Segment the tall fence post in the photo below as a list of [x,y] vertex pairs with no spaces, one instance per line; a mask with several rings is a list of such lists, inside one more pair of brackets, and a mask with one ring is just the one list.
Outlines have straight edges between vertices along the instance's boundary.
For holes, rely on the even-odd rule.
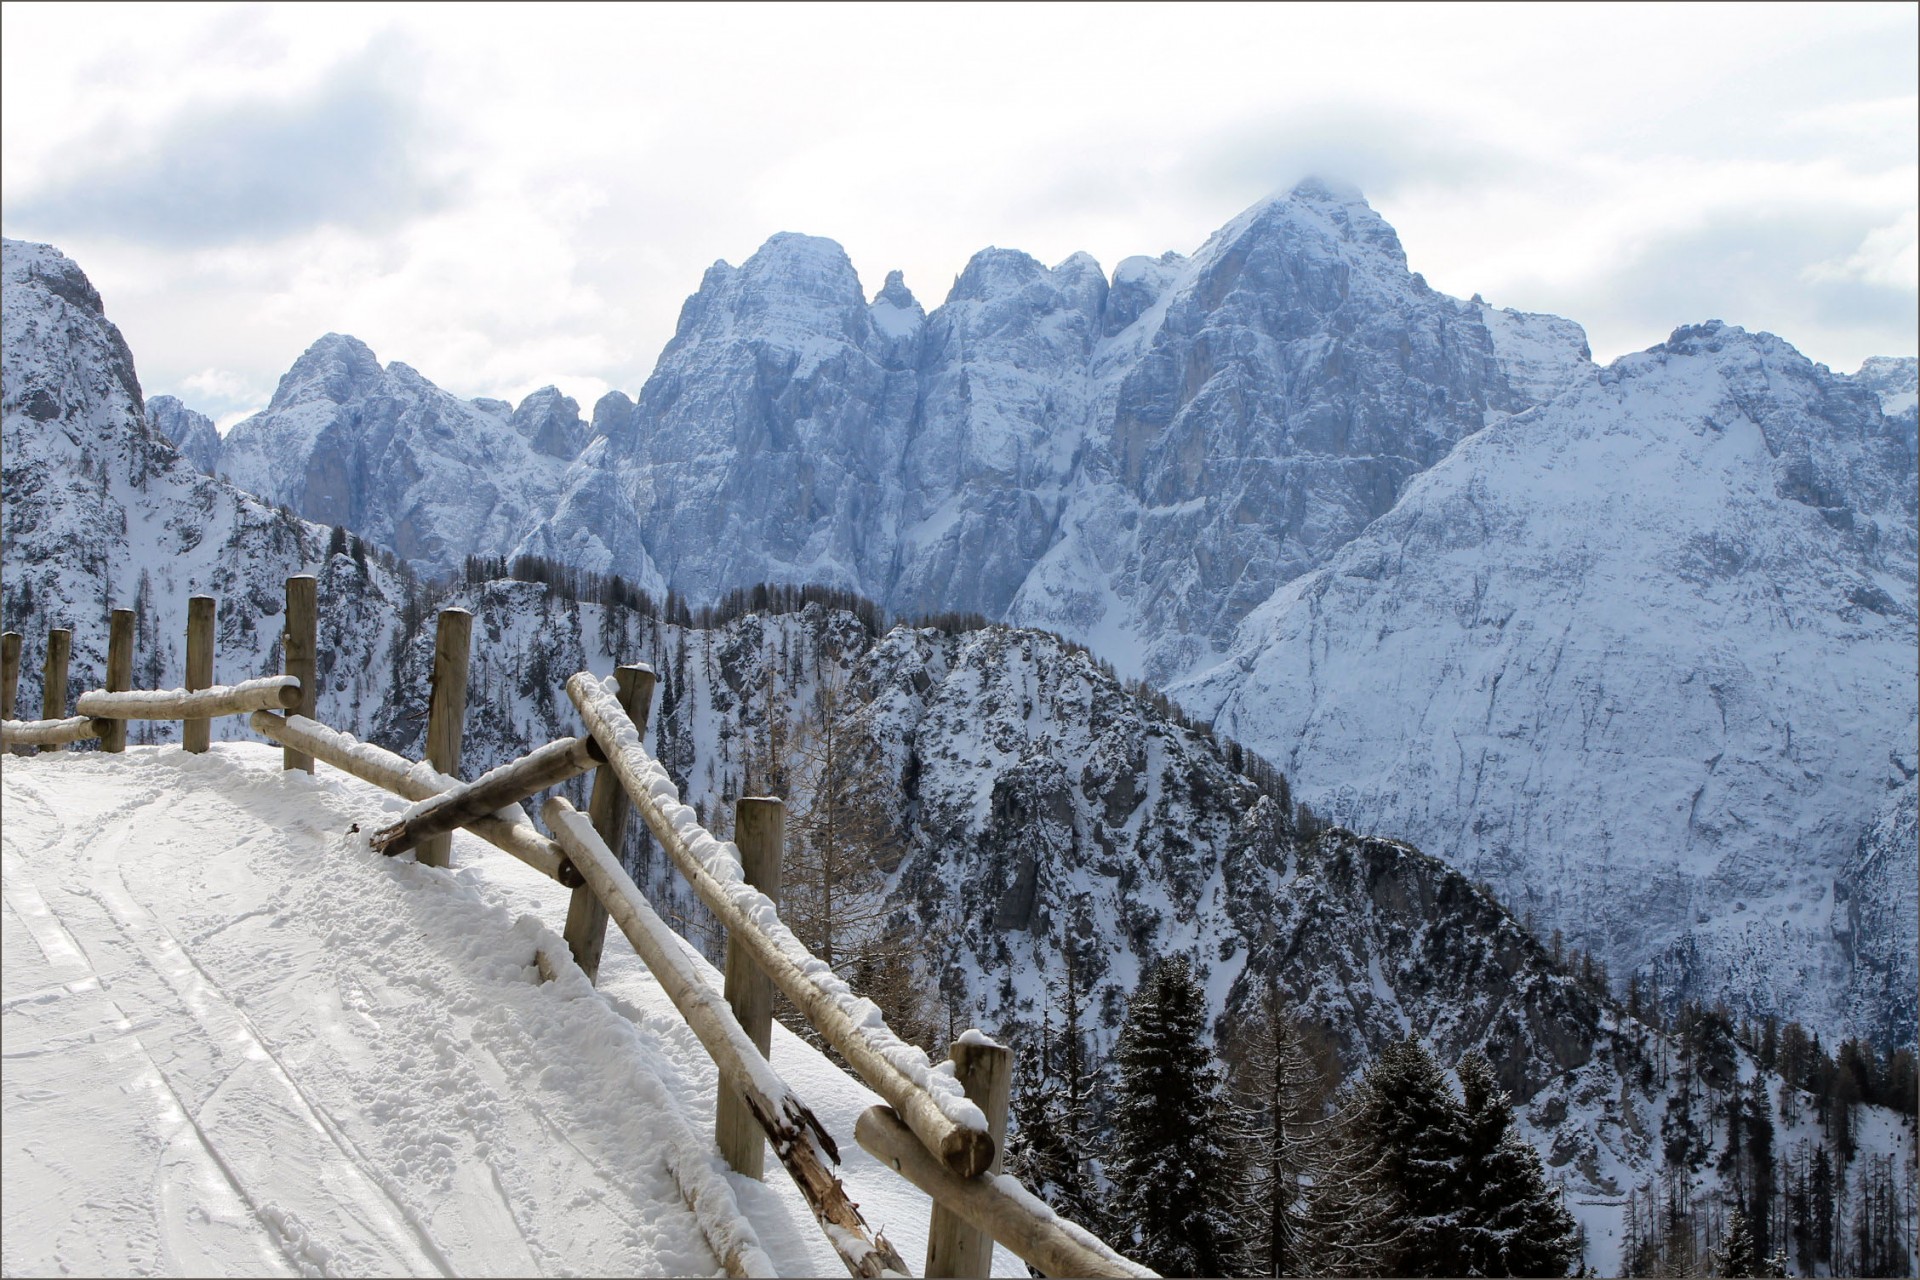
[[[467,688],[472,616],[467,610],[454,608],[441,611],[438,619],[426,748],[428,763],[441,773],[456,776],[460,770]],[[451,832],[422,841],[415,850],[417,862],[442,868],[450,865]]]
[[[67,685],[71,643],[71,630],[63,627],[49,630],[43,673],[42,720],[63,719],[67,717]],[[63,744],[52,749],[66,750]]]
[[[185,688],[192,691],[208,688],[213,685],[216,602],[212,596],[197,595],[190,598],[188,605],[185,669]],[[210,720],[203,718],[183,721],[182,741],[185,751],[192,753],[205,753],[210,745]],[[307,694],[303,683],[302,700],[304,704]]]
[[[988,1172],[1001,1173],[1010,1091],[1012,1050],[979,1037],[955,1041],[949,1050],[955,1073],[968,1098],[982,1108],[997,1152]],[[966,1223],[960,1216],[936,1202],[933,1210],[924,1275],[932,1277],[989,1277],[994,1241],[987,1233]]]
[[15,718],[14,712],[22,653],[23,640],[20,632],[6,631],[0,638],[0,720],[11,720]]
[[[313,575],[297,575],[286,579],[286,620],[283,641],[283,670],[301,681],[302,698],[295,713],[312,719],[316,709],[317,582]],[[289,747],[283,749],[283,769],[298,769],[313,773],[315,769],[313,757]]]
[[[784,845],[784,804],[779,798],[748,797],[736,801],[735,837],[745,881],[778,903],[782,885],[781,861]],[[729,936],[725,960],[725,996],[738,1021],[764,1059],[770,1056],[773,991],[771,979],[757,967],[746,948]],[[722,1156],[735,1171],[757,1180],[763,1177],[765,1149],[764,1132],[739,1094],[722,1082],[717,1091],[716,1140]]]
[[[116,609],[111,612],[105,687],[108,692],[121,692],[131,689],[135,632],[135,612],[128,609]],[[114,720],[109,723],[101,736],[101,751],[108,753],[124,753],[128,737],[128,729],[126,720]]]
[[[583,883],[572,891],[563,936],[577,965],[596,985],[608,920],[606,909],[590,886]],[[610,849],[619,857],[631,805],[623,788],[611,769],[596,770],[589,806],[589,820]],[[655,672],[644,663],[620,666],[615,672],[619,701],[643,736],[646,730],[656,681]]]

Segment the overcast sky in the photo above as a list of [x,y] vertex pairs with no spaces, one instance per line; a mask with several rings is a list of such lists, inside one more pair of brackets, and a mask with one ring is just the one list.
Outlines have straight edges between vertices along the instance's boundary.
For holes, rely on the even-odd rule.
[[1118,6],[586,7],[484,5],[260,7],[9,4],[0,9],[0,219],[8,236],[54,242],[85,268],[132,346],[147,394],[170,393],[228,423],[264,404],[285,368],[322,332],[349,332],[457,394],[518,397],[553,381],[588,408],[610,386],[636,393],[708,264],[741,261],[778,230],[828,236],[845,245],[870,295],[895,267],[930,310],[975,250],[1019,247],[1052,264],[1083,248],[1109,268],[1131,253],[1191,252],[1222,222],[1311,172],[1357,184],[1399,232],[1412,266],[1443,291],[1580,320],[1602,360],[1661,341],[1675,326],[1711,318],[1776,332],[1835,369],[1916,349],[1916,190],[1920,188],[1920,26],[1915,5]]

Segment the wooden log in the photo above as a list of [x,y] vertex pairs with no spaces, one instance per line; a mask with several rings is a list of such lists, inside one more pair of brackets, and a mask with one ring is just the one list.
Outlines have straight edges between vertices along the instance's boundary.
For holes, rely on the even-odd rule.
[[375,833],[371,839],[372,848],[390,857],[420,846],[426,839],[445,834],[524,800],[541,791],[596,768],[605,759],[602,749],[590,738],[568,738],[549,743],[472,781],[415,803],[399,820]]
[[97,689],[81,694],[76,701],[76,710],[85,715],[114,720],[190,720],[217,715],[244,714],[259,710],[292,710],[305,699],[297,680],[289,676],[269,676],[246,681],[234,686],[218,686],[192,691],[186,689],[115,692]]
[[[778,799],[748,797],[736,801],[735,840],[741,860],[744,879],[778,905],[782,886],[782,859],[784,848],[784,804]],[[773,991],[771,980],[759,969],[745,943],[730,935],[726,946],[724,995],[730,1007],[762,1057],[770,1055]],[[716,1140],[724,1159],[738,1172],[757,1180],[763,1178],[765,1143],[746,1101],[734,1090],[723,1087],[717,1090]]]
[[[671,797],[674,788],[661,767],[646,752],[616,699],[588,672],[570,677],[566,688],[590,731],[609,755],[606,768],[616,774],[652,833],[706,906],[751,952],[755,961],[870,1087],[897,1110],[925,1145],[964,1178],[988,1169],[996,1150],[978,1108],[953,1108],[958,1117],[890,1058],[888,1041],[904,1044],[886,1028],[875,1029],[853,1019],[833,991],[814,974],[831,970],[803,950],[762,895],[741,883],[724,884],[708,871],[654,790]],[[765,912],[781,936],[779,942],[748,913]],[[973,1123],[961,1123],[970,1110]]]
[[[459,783],[405,758],[304,717],[292,716],[284,718],[259,710],[248,721],[252,729],[271,740],[302,751],[367,782],[411,800],[423,800]],[[530,826],[489,816],[469,822],[467,829],[571,889],[584,881],[560,847]]]
[[[283,671],[299,681],[303,696],[296,713],[311,720],[316,711],[317,581],[312,575],[297,575],[287,578],[285,592],[286,606],[285,629],[283,635]],[[306,753],[288,746],[283,753],[283,769],[314,772],[314,759]]]
[[[111,612],[105,689],[109,694],[131,690],[135,618],[134,610],[119,609]],[[101,737],[101,751],[109,753],[124,753],[127,741],[127,729],[124,721],[115,721]],[[76,704],[76,710],[83,714],[98,714],[77,704],[86,700],[84,693]]]
[[1010,1176],[985,1174],[963,1179],[931,1156],[890,1107],[873,1106],[861,1114],[856,1123],[856,1139],[863,1148],[958,1215],[985,1232],[1046,1276],[1105,1277],[1149,1277],[1156,1273],[1120,1255],[1083,1228],[1059,1217]]
[[[67,685],[71,646],[71,630],[63,628],[49,630],[47,649],[44,660],[41,721],[67,721]],[[63,747],[67,742],[80,740],[79,738],[69,738],[61,741],[35,745]]]
[[[216,609],[214,597],[200,595],[189,598],[185,666],[185,688],[189,691],[206,690],[213,686]],[[205,753],[210,747],[210,719],[202,718],[188,718],[183,725],[182,740],[184,749],[190,753]]]
[[0,746],[64,746],[74,742],[101,737],[111,722],[84,716],[77,716],[63,719],[31,721],[7,721],[0,725]]
[[[1002,1168],[1013,1056],[1010,1049],[970,1033],[950,1046],[950,1060],[967,1096],[985,1111],[997,1153],[988,1173],[997,1176]],[[924,1273],[925,1277],[990,1277],[994,1242],[991,1235],[961,1218],[956,1212],[936,1200],[932,1215]]]
[[[606,910],[590,887],[582,884],[571,895],[563,936],[577,965],[596,985],[604,944],[607,919]],[[630,806],[624,789],[615,777],[603,770],[595,776],[588,812],[595,829],[609,848],[617,852],[623,847]],[[655,673],[645,663],[620,666],[615,673],[619,700],[641,734],[645,732],[655,685]]]
[[[426,747],[426,762],[444,774],[457,775],[460,769],[465,714],[472,616],[464,609],[443,609],[438,618]],[[416,850],[416,860],[425,865],[444,867],[450,865],[451,835],[441,834],[423,841]]]
[[585,816],[560,797],[550,797],[542,811],[548,825],[718,1067],[721,1081],[740,1093],[850,1273],[856,1277],[877,1277],[889,1271],[904,1274],[906,1265],[883,1235],[873,1234],[829,1166],[838,1162],[837,1148],[815,1116],[774,1071],[723,1000],[704,981],[676,935],[662,922]]
[[0,635],[0,722],[13,719],[21,663],[23,640],[20,632],[8,631]]

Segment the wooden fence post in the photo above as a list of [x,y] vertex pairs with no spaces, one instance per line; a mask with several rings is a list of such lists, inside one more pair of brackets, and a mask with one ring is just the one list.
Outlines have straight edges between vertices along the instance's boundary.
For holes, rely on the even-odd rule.
[[[985,1112],[997,1152],[988,1172],[1001,1173],[1010,1090],[1012,1050],[975,1035],[952,1043],[950,1057],[966,1095]],[[933,1209],[924,1275],[932,1277],[989,1277],[994,1241],[987,1233],[965,1222],[959,1215],[937,1202]]]
[[[108,692],[121,692],[131,689],[135,624],[134,610],[118,609],[111,612],[105,688]],[[101,751],[108,753],[123,753],[127,743],[128,734],[126,721],[120,720],[111,723],[101,737]]]
[[[441,773],[456,776],[460,770],[468,676],[472,615],[465,609],[452,608],[441,611],[438,619],[426,748],[427,762]],[[417,863],[444,868],[450,865],[451,832],[422,841],[415,850]]]
[[0,720],[11,720],[15,718],[14,713],[23,642],[21,633],[9,631],[0,636]]
[[[184,688],[191,691],[209,688],[213,683],[216,602],[212,596],[197,595],[190,598],[188,605]],[[183,722],[182,741],[185,752],[202,754],[208,750],[210,742],[210,719],[194,719]],[[303,684],[302,701],[307,696]]]
[[[49,630],[43,673],[42,720],[66,719],[67,715],[67,685],[71,643],[71,630],[63,627]],[[64,746],[55,749],[65,750]]]
[[[784,847],[784,805],[780,799],[748,797],[736,801],[735,837],[745,881],[778,904],[782,883],[781,861]],[[724,994],[737,1019],[763,1058],[770,1056],[773,989],[771,979],[760,970],[745,947],[730,937],[726,949]],[[753,1179],[764,1177],[765,1134],[738,1093],[722,1082],[717,1091],[716,1140],[722,1155],[733,1169]]]
[[[301,681],[302,701],[295,713],[312,719],[316,709],[317,581],[313,575],[297,575],[286,579],[286,619],[283,640],[283,670]],[[316,767],[312,756],[291,748],[283,748],[283,769],[298,769],[313,773]]]
[[[606,909],[590,886],[583,884],[572,891],[563,936],[577,965],[582,969],[590,982],[596,985],[608,919]],[[589,820],[610,850],[619,856],[631,807],[623,787],[611,771],[603,768],[596,772],[589,805]],[[615,673],[619,699],[641,735],[646,732],[656,680],[655,672],[644,663],[620,666]]]

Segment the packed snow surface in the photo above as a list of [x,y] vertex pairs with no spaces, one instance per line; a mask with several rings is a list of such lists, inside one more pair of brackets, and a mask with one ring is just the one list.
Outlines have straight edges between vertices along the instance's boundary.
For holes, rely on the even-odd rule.
[[[4,758],[4,916],[0,1027],[4,1029],[4,1216],[0,1268],[9,1274],[716,1274],[715,1241],[756,1246],[781,1274],[837,1274],[839,1260],[776,1165],[764,1186],[723,1171],[711,1142],[714,1068],[621,936],[610,934],[599,989],[588,986],[557,935],[569,892],[469,836],[457,834],[450,872],[370,852],[366,835],[405,803],[323,766],[317,777],[280,771],[280,749],[236,742],[195,757],[171,747]],[[854,1118],[877,1098],[776,1026],[773,1065],[840,1139],[845,1183],[867,1218],[911,1259],[923,1253],[929,1202],[851,1141]],[[540,983],[534,953],[544,950],[559,977]],[[1017,1274],[1018,1261],[998,1250],[996,1274]]]

